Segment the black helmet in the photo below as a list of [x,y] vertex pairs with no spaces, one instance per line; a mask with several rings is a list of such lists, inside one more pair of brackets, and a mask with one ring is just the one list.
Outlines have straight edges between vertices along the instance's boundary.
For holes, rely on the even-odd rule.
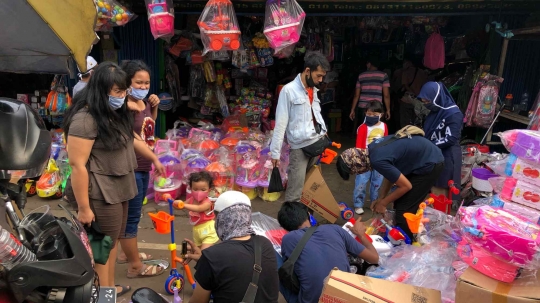
[[24,178],[32,178],[41,175],[49,159],[52,139],[50,134],[47,130],[43,121],[37,112],[27,104],[14,99],[0,97],[0,179],[11,179],[12,171],[24,171],[24,174],[19,177]]

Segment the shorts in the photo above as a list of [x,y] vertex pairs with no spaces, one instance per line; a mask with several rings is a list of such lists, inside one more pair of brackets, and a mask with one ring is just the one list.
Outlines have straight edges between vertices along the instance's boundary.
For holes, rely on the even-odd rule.
[[110,236],[113,242],[113,249],[121,234],[124,233],[126,226],[128,210],[128,201],[122,202],[123,203],[110,204],[102,200],[90,199],[90,206],[95,216],[95,220],[104,234]]
[[219,241],[219,239],[215,230],[215,220],[211,220],[198,225],[193,226],[193,240],[195,245],[200,246],[203,244],[214,244]]

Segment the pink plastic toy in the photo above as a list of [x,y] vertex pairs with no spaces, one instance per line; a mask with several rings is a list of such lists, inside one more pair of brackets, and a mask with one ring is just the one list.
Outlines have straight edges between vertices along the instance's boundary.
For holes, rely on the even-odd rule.
[[508,263],[516,266],[533,269],[540,267],[540,226],[517,214],[507,210],[484,205],[480,207],[474,207],[460,208],[458,216],[461,222],[464,235],[468,242],[477,245],[495,257]]
[[512,177],[516,178],[516,179],[524,181],[537,186],[540,186],[540,164],[531,162],[518,158],[515,163],[513,169],[512,173]]
[[509,283],[513,282],[519,271],[519,267],[501,261],[483,250],[474,244],[470,244],[465,241],[463,241],[458,244],[457,250],[459,257],[470,266],[483,274],[494,279],[504,282]]
[[268,0],[266,4],[264,33],[268,40],[271,47],[275,49],[278,52],[283,49],[298,42],[306,14],[295,0]]
[[150,26],[151,32],[155,39],[162,37],[172,37],[174,34],[174,10],[173,6],[166,2],[171,2],[173,1],[157,0],[146,0],[147,4],[148,12],[148,18]]

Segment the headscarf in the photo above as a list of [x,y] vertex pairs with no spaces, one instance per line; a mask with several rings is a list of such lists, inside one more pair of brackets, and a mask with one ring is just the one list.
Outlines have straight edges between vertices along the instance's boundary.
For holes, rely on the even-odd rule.
[[427,82],[422,88],[421,92],[417,97],[421,99],[431,100],[432,104],[440,109],[437,111],[431,111],[429,115],[425,118],[424,129],[426,138],[431,138],[436,129],[443,119],[446,119],[456,113],[461,112],[459,108],[455,103],[452,97],[444,85],[444,84],[436,82]]
[[234,238],[243,237],[249,235],[255,234],[251,226],[252,222],[252,208],[244,204],[236,204],[225,209],[217,214],[215,221],[215,228],[218,236],[221,241],[225,241]]
[[339,175],[345,180],[348,180],[350,174],[359,175],[371,170],[371,168],[368,151],[367,149],[353,148],[349,148],[342,153],[338,159],[337,164],[336,163]]

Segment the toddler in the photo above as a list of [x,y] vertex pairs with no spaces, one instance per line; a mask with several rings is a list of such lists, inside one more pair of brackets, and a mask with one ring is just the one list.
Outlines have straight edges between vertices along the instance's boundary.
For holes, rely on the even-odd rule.
[[189,211],[190,224],[193,225],[193,238],[194,242],[201,250],[209,247],[216,243],[219,239],[215,230],[215,215],[213,209],[213,204],[208,197],[209,192],[213,185],[213,180],[211,175],[205,171],[192,173],[189,177],[189,186],[191,189],[191,197],[184,203],[179,200],[174,201],[173,206],[178,209],[185,209]]

